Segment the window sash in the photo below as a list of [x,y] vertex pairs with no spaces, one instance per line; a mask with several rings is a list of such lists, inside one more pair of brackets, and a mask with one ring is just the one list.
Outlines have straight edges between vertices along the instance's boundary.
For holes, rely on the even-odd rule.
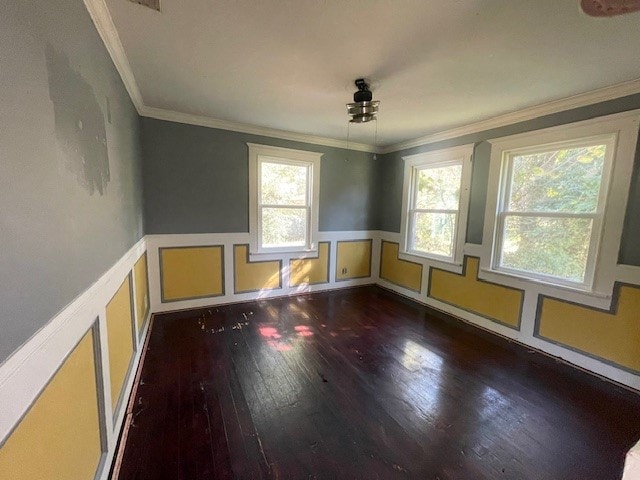
[[[460,167],[464,168],[463,159],[455,159],[416,165],[412,168],[411,179],[411,186],[410,199],[408,213],[408,232],[406,249],[410,253],[450,261],[455,257],[458,233],[458,226],[460,211],[460,204],[463,176],[462,171],[459,179],[457,200],[458,208],[454,209],[421,209],[416,207],[418,196],[418,186],[419,176],[421,172],[432,169],[461,166]],[[447,256],[429,251],[416,249],[415,247],[416,239],[416,217],[418,213],[454,214],[454,223],[452,229],[453,234],[452,239],[452,254]]]
[[[257,200],[257,211],[258,243],[259,250],[265,249],[271,251],[277,251],[280,249],[288,249],[293,246],[287,245],[265,246],[264,240],[263,217],[263,209],[267,208],[280,209],[290,209],[305,210],[304,243],[295,247],[301,246],[308,250],[311,246],[311,224],[312,206],[313,164],[310,162],[300,161],[283,158],[267,156],[259,156],[258,161]],[[307,169],[305,185],[305,204],[300,205],[292,204],[267,204],[261,202],[262,196],[262,167],[263,163],[303,166]]]
[[[426,255],[437,259],[452,260],[455,254],[455,251],[457,239],[457,230],[459,218],[459,210],[447,209],[413,209],[408,211],[409,223],[409,235],[407,248],[408,252],[422,256]],[[421,213],[432,214],[454,214],[454,223],[452,229],[453,234],[451,243],[452,255],[443,255],[429,251],[417,249],[415,246],[416,240],[416,230],[415,230],[417,214]]]
[[[497,219],[497,232],[495,244],[494,264],[493,267],[496,270],[537,279],[549,281],[567,286],[587,286],[591,284],[595,273],[595,261],[593,261],[593,255],[595,255],[599,242],[599,236],[596,234],[600,231],[602,222],[602,215],[596,214],[562,214],[545,212],[541,214],[534,213],[510,212],[503,212],[498,214]],[[582,282],[578,282],[561,277],[524,269],[519,269],[503,265],[505,229],[506,221],[507,217],[538,218],[573,219],[586,219],[591,220],[591,231],[589,235],[589,243],[584,278]]]
[[[588,288],[593,284],[597,261],[597,253],[601,235],[610,171],[611,145],[599,137],[588,139],[576,139],[557,145],[541,145],[504,152],[503,157],[502,187],[499,194],[495,233],[494,248],[491,268],[494,270],[562,285],[583,288]],[[527,154],[546,153],[563,149],[593,146],[602,143],[606,144],[605,163],[600,181],[597,206],[594,212],[581,213],[568,211],[524,211],[507,209],[513,184],[514,157]],[[592,219],[584,278],[582,282],[578,282],[559,277],[538,272],[511,268],[502,264],[506,217],[515,217],[573,219]]]
[[303,246],[307,249],[310,242],[311,206],[307,206],[275,205],[258,205],[258,239],[260,247],[269,249],[290,248],[292,244],[286,244],[274,246],[265,246],[264,240],[263,217],[263,209],[266,208],[282,209],[305,210],[305,223],[303,243],[300,245],[296,244],[293,246]]
[[[620,253],[621,235],[625,221],[625,211],[633,178],[633,160],[637,154],[638,128],[640,121],[640,111],[636,110],[507,136],[488,139],[491,149],[482,241],[480,251],[480,268],[485,279],[499,283],[509,281],[506,277],[519,278],[517,285],[538,284],[563,288],[571,298],[587,298],[581,295],[597,298],[609,297],[612,293],[618,273],[617,265]],[[595,247],[590,254],[594,274],[592,279],[583,285],[575,283],[564,285],[554,279],[540,280],[532,275],[513,273],[496,268],[496,258],[500,250],[495,246],[502,232],[498,228],[498,213],[506,210],[502,202],[506,180],[507,161],[510,155],[518,154],[522,155],[590,145],[605,144],[606,148],[600,179],[601,188],[596,213],[603,214],[592,228],[592,237]],[[507,205],[508,210],[520,210],[526,205],[521,203],[516,207]],[[508,225],[518,222],[527,223],[530,219],[509,220]],[[565,204],[555,203],[563,210],[574,208]],[[582,235],[582,241],[586,251],[586,236]],[[569,219],[557,222],[570,223]],[[550,219],[540,221],[551,223]]]
[[497,215],[509,215],[527,217],[537,217],[560,218],[596,218],[601,216],[601,213],[597,212],[589,213],[576,213],[563,211],[559,212],[535,211],[517,211],[511,210],[509,211],[502,211]]

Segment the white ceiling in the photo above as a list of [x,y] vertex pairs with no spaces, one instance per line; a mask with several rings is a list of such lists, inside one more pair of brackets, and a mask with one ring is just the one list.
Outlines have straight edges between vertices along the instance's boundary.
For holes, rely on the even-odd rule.
[[[612,85],[640,79],[640,12],[611,18],[591,18],[580,11],[579,0],[250,0],[162,0],[161,14],[127,0],[105,0],[145,106],[238,123],[343,140],[347,137],[346,103],[351,101],[356,77],[369,79],[375,99],[381,101],[376,145],[390,145]],[[373,144],[375,124],[351,125],[350,141]]]

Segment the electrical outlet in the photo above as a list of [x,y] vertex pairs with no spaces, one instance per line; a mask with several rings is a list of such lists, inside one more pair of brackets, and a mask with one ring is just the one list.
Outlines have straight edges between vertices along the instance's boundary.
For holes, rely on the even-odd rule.
[[342,271],[341,273],[343,274],[347,274],[347,269],[348,268],[344,267],[343,266]]

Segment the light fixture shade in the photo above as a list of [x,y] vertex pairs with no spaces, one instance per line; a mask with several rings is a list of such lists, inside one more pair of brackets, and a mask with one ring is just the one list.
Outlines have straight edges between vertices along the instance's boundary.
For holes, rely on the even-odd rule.
[[351,103],[346,105],[348,113],[351,117],[350,122],[355,123],[365,123],[375,119],[375,115],[377,114],[380,101],[364,101]]
[[355,80],[355,84],[358,89],[354,94],[354,102],[346,105],[348,114],[352,118],[348,121],[352,123],[365,123],[374,120],[378,110],[380,101],[372,101],[372,94],[367,83],[364,79],[360,78],[360,79]]

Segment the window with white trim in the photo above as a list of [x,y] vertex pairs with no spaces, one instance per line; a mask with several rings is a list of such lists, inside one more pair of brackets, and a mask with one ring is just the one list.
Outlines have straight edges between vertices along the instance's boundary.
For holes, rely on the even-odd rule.
[[403,252],[406,253],[451,262],[460,262],[464,243],[469,196],[471,160],[473,145],[458,147],[404,157],[405,165],[402,224]]
[[253,144],[249,144],[250,186],[250,232],[252,253],[261,253],[291,251],[306,251],[315,249],[318,226],[318,209],[320,153]]
[[495,201],[488,197],[485,224],[485,243],[491,243],[489,270],[576,289],[606,293],[612,288],[624,217],[637,133],[637,113],[635,120],[598,119],[492,141],[492,161],[488,196],[494,189]]

